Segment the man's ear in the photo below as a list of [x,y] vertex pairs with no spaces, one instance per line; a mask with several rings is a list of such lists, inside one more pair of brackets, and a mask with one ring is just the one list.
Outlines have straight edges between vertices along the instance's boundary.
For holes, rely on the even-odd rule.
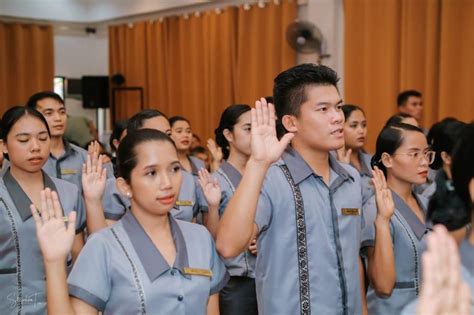
[[120,193],[128,198],[132,198],[132,193],[130,185],[126,182],[124,178],[120,177],[119,176],[116,180],[116,187],[117,189]]
[[292,115],[284,115],[282,118],[282,124],[287,131],[292,133],[296,133],[298,130],[296,122],[296,117]]

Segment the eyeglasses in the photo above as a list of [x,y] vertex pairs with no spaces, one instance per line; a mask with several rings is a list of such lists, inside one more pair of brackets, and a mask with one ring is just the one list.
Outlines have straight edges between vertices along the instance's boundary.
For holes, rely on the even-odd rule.
[[392,154],[392,156],[395,155],[406,155],[410,157],[418,162],[422,159],[420,158],[425,158],[427,161],[429,165],[433,163],[435,159],[436,153],[435,151],[428,151],[424,152],[414,151],[415,152],[404,153],[400,153]]

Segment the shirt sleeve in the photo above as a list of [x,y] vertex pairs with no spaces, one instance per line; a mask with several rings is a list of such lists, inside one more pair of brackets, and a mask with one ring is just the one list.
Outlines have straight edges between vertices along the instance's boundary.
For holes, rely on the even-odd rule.
[[109,298],[111,289],[111,281],[109,269],[110,264],[109,260],[110,256],[108,253],[107,245],[103,235],[98,233],[93,235],[88,240],[81,252],[68,278],[69,295],[79,299],[92,306],[99,311],[103,311]]
[[107,180],[103,198],[102,203],[104,211],[104,216],[106,219],[113,220],[117,221],[123,216],[130,205],[129,201],[126,197],[119,193],[116,187],[115,182],[115,178],[111,178]]
[[224,263],[221,259],[217,253],[214,241],[209,234],[209,238],[211,245],[211,259],[210,266],[211,264],[212,275],[210,287],[210,295],[217,293],[225,286],[230,278]]

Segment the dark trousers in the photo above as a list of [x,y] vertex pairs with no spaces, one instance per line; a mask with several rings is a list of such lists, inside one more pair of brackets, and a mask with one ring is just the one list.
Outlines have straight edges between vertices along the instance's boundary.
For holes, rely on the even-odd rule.
[[253,278],[232,276],[225,287],[220,292],[219,300],[220,308],[220,313],[223,315],[249,315],[258,314],[255,284],[255,280]]

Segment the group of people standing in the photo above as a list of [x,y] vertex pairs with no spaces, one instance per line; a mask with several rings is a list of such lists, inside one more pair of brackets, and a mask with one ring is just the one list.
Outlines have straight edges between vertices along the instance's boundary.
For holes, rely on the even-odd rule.
[[[401,93],[398,102],[401,113],[391,117],[377,138],[375,155],[365,152],[367,122],[363,109],[355,105],[344,104],[337,87],[338,77],[333,70],[323,65],[303,64],[284,71],[275,78],[272,104],[262,97],[253,108],[244,104],[231,105],[223,111],[215,133],[213,170],[210,174],[202,161],[189,155],[192,138],[191,123],[183,116],[168,117],[156,109],[144,109],[123,122],[110,141],[116,152],[115,158],[108,162],[95,142],[86,150],[69,143],[64,137],[67,118],[63,100],[54,93],[43,92],[33,95],[25,106],[17,106],[5,111],[1,123],[4,156],[0,182],[0,295],[5,302],[0,304],[1,314],[99,314],[333,314],[470,313],[470,288],[474,286],[474,233],[471,228],[474,185],[472,169],[474,125],[447,118],[433,126],[428,134],[418,126],[422,105],[420,92],[412,91]],[[434,224],[446,226],[456,241],[442,228]]]

